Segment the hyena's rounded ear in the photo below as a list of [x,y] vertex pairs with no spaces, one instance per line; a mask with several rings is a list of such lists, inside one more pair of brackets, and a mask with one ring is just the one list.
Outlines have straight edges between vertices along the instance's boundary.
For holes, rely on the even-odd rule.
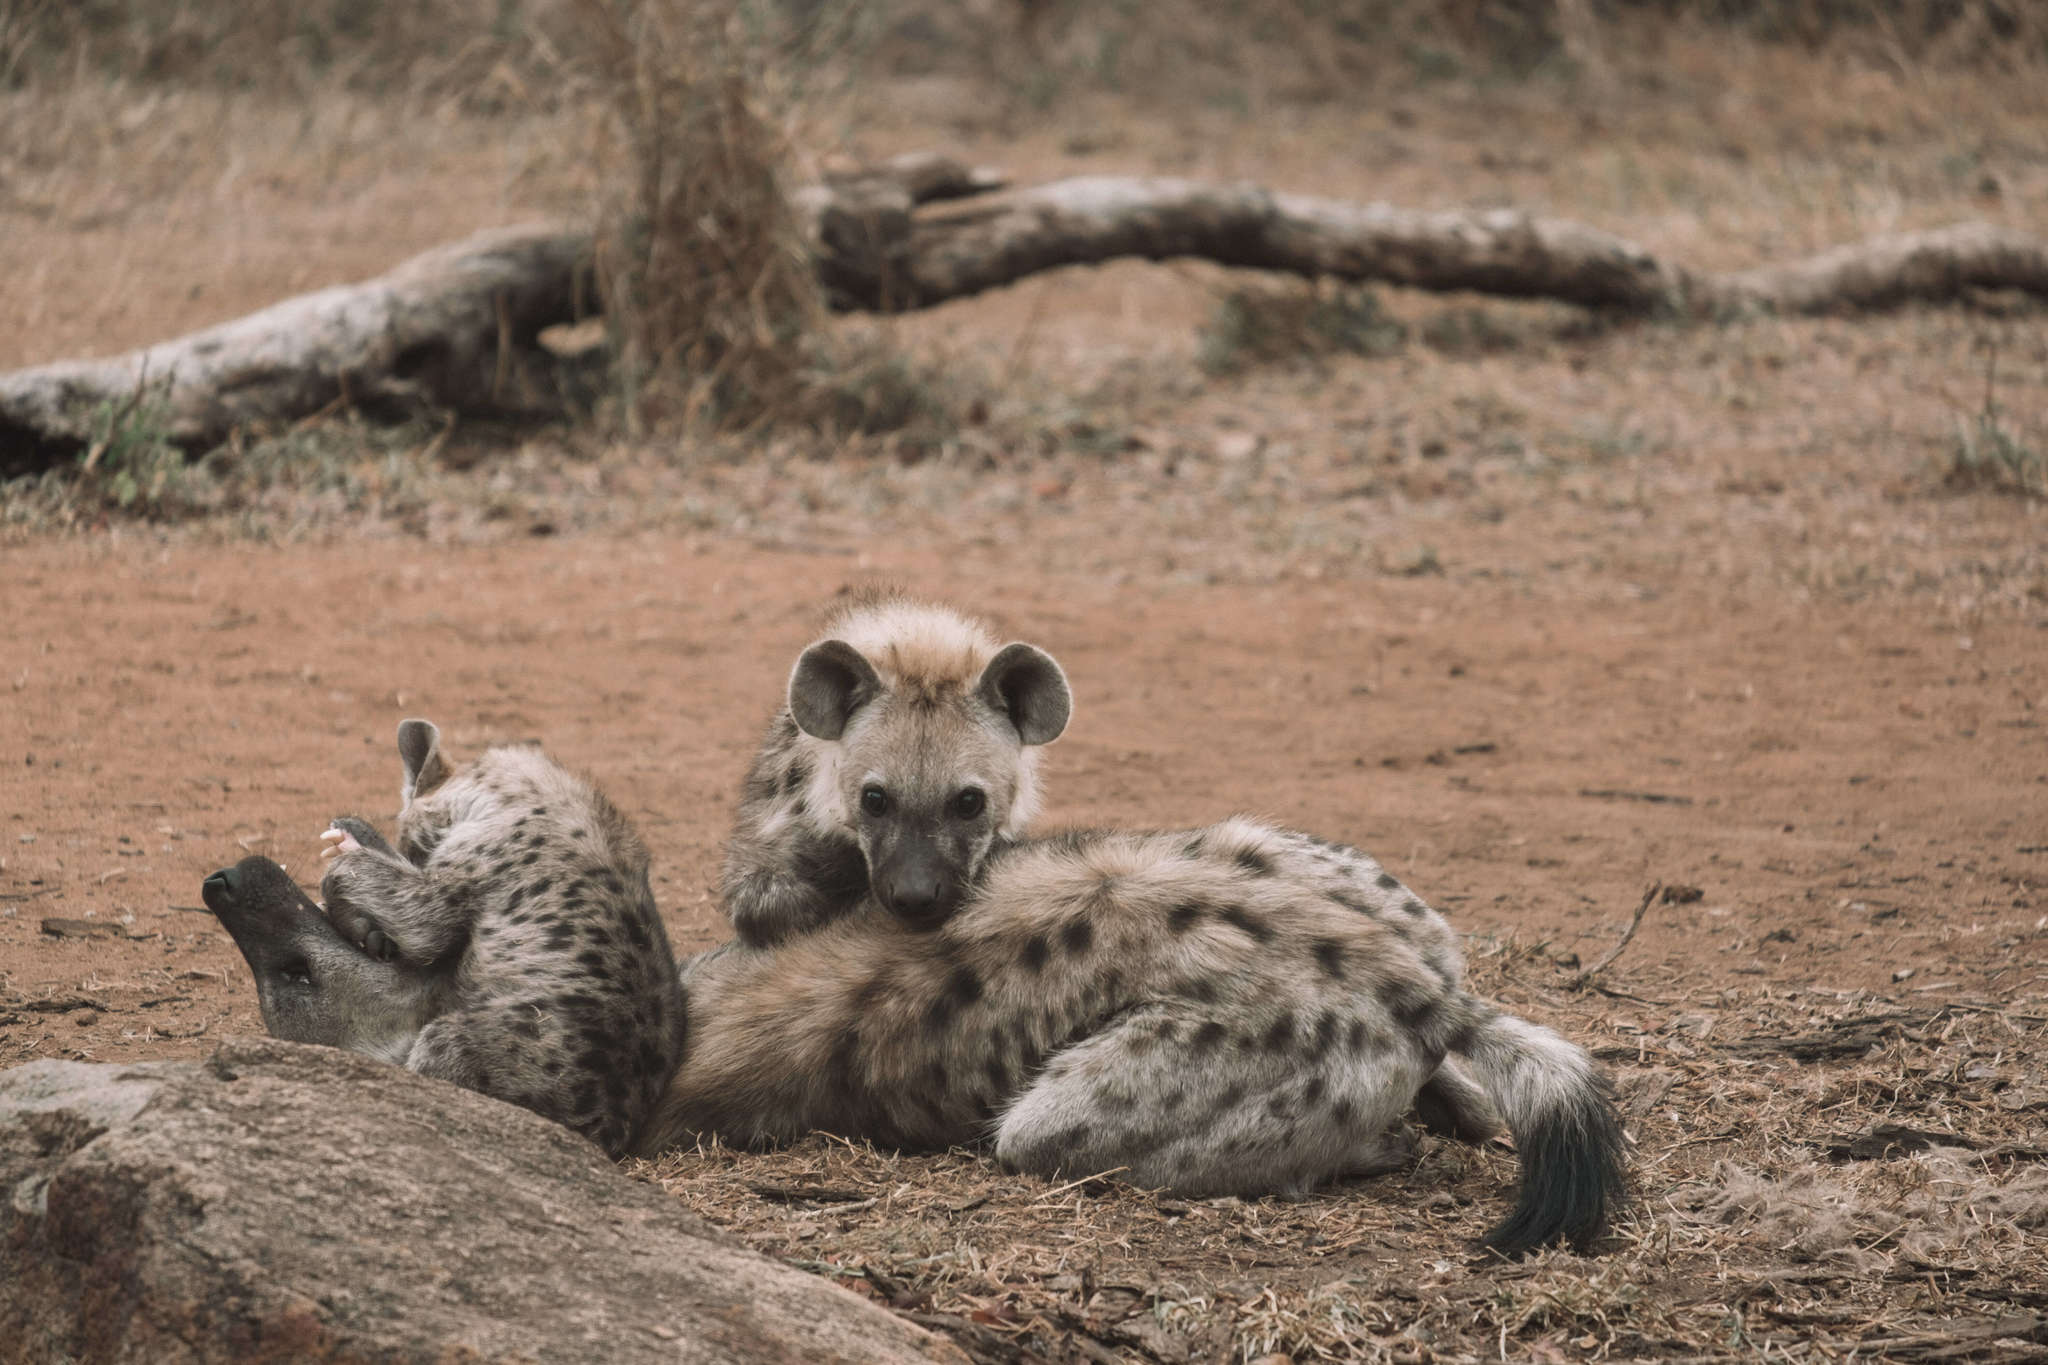
[[451,771],[440,753],[440,733],[435,725],[423,719],[406,719],[399,724],[397,735],[399,752],[404,769],[402,801],[410,801],[428,794],[446,780]]
[[978,686],[979,695],[991,708],[1009,718],[1024,745],[1039,745],[1051,742],[1063,732],[1072,714],[1072,698],[1063,670],[1050,655],[1032,645],[1016,641],[1003,647],[985,668]]
[[804,733],[823,740],[839,740],[852,714],[884,690],[881,679],[867,659],[846,642],[832,638],[809,647],[798,660],[790,679],[787,696],[790,712]]

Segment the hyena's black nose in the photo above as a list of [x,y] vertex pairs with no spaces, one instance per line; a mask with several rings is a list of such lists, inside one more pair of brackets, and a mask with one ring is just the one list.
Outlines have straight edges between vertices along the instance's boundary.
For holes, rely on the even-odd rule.
[[238,868],[227,868],[216,871],[202,882],[202,900],[209,909],[217,912],[234,906],[238,894],[240,878]]
[[925,927],[944,917],[949,910],[946,880],[936,872],[919,869],[910,871],[891,879],[884,891],[884,898],[891,912],[915,927]]

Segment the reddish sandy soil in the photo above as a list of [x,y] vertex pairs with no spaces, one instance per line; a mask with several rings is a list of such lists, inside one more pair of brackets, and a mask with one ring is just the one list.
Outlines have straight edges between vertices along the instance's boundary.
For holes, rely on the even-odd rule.
[[[1700,887],[1700,902],[1654,910],[1617,970],[1663,995],[1753,978],[1910,998],[2042,994],[2040,918],[2048,908],[2048,738],[2036,711],[2048,689],[2048,630],[2038,621],[1982,622],[1969,637],[1883,606],[1745,608],[1680,596],[1597,610],[1444,580],[1202,588],[1017,581],[940,555],[883,555],[857,573],[844,559],[650,538],[435,551],[407,543],[297,550],[40,545],[8,552],[6,820],[0,928],[6,1054],[118,1058],[196,1051],[214,1034],[259,1028],[233,946],[195,904],[206,871],[257,850],[313,873],[317,830],[338,810],[388,814],[397,774],[390,732],[406,714],[436,718],[459,752],[505,738],[539,737],[618,796],[655,849],[664,905],[679,945],[705,946],[720,933],[710,891],[740,772],[789,662],[839,587],[875,574],[992,608],[1003,629],[1054,649],[1075,680],[1078,718],[1053,754],[1051,811],[1068,822],[1176,825],[1249,809],[1369,847],[1452,914],[1461,928],[1598,957],[1652,879]],[[53,996],[95,1002],[60,1014],[22,1007]]]
[[[870,573],[950,593],[1061,656],[1080,698],[1075,724],[1054,752],[1053,811],[1069,822],[1188,824],[1249,808],[1372,848],[1472,936],[1478,985],[1600,1050],[1621,1081],[1646,1201],[1614,1257],[1555,1260],[1530,1281],[1461,1256],[1506,1198],[1513,1159],[1435,1144],[1414,1172],[1294,1205],[1197,1206],[997,1179],[980,1157],[905,1158],[813,1141],[784,1156],[677,1155],[648,1173],[756,1245],[920,1313],[989,1360],[1079,1359],[1077,1341],[1133,1359],[1220,1359],[1264,1349],[1492,1354],[1499,1331],[1556,1354],[1667,1354],[1703,1344],[1733,1310],[1762,1328],[1848,1340],[1988,1331],[1978,1299],[1926,1294],[1929,1263],[1972,1292],[2024,1302],[2041,1263],[2038,1233],[1952,1235],[1873,1272],[1830,1223],[1811,1264],[1749,1205],[1708,1217],[1738,1161],[1806,1188],[1814,1149],[1890,1121],[2039,1156],[2047,944],[2048,622],[1982,621],[1967,638],[1911,606],[1739,606],[1677,582],[1651,600],[1600,601],[1437,577],[1243,587],[1023,580],[1000,554],[898,552],[866,563],[717,542],[623,536],[446,550],[408,542],[287,549],[46,542],[8,551],[4,865],[0,865],[0,1060],[200,1056],[222,1036],[261,1030],[243,963],[197,900],[204,873],[255,849],[313,876],[317,832],[331,813],[394,805],[396,719],[433,716],[457,751],[531,735],[602,780],[646,833],[671,934],[687,950],[721,937],[711,887],[740,772],[787,665],[838,588]],[[1655,904],[1596,994],[1569,990],[1570,971],[1609,949],[1652,880],[1699,888],[1696,902]],[[2031,1178],[2025,1155],[1969,1169],[2007,1195]],[[1855,1034],[1843,1052],[1787,1061],[1784,1039],[1837,1039]],[[825,1191],[823,1206],[760,1197],[790,1186]],[[1866,1184],[1867,1218],[1899,1222]],[[1860,1163],[1889,1181],[1911,1161]]]

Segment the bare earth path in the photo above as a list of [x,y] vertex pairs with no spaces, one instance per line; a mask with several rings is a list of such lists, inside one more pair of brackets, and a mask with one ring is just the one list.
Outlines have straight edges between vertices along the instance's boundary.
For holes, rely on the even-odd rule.
[[[1373,849],[1473,936],[1480,984],[1598,1048],[1617,1067],[1651,1201],[1667,1200],[1725,1156],[1758,1158],[1893,1120],[1987,1144],[2040,1128],[2048,927],[2048,628],[2025,618],[1983,622],[1966,638],[1908,605],[1735,607],[1702,589],[1590,610],[1573,594],[1435,578],[1213,587],[1111,585],[1096,577],[1027,582],[970,554],[796,555],[719,541],[594,537],[445,551],[409,543],[286,549],[37,544],[7,550],[0,908],[0,1062],[54,1055],[111,1060],[203,1053],[219,1036],[260,1030],[244,967],[196,897],[206,871],[258,849],[313,875],[317,830],[340,809],[386,814],[396,798],[391,733],[401,715],[433,716],[458,748],[533,736],[604,780],[649,837],[670,929],[685,949],[720,937],[709,889],[746,752],[817,612],[845,582],[876,576],[947,590],[1058,653],[1076,683],[1078,719],[1055,751],[1053,811],[1068,822],[1189,823],[1251,808]],[[1240,1343],[1264,1329],[1262,1285],[1310,1295],[1333,1276],[1435,1264],[1444,1304],[1495,1272],[1448,1269],[1505,1193],[1512,1162],[1437,1148],[1420,1171],[1302,1205],[1187,1210],[1096,1190],[1086,1217],[969,1157],[910,1159],[817,1143],[780,1158],[674,1157],[652,1172],[712,1216],[812,1268],[829,1268],[830,1208],[761,1200],[777,1181],[904,1202],[833,1223],[878,1292],[956,1318],[980,1305],[1071,1300],[1077,1263],[1161,1299],[1160,1278],[1235,1310]],[[1569,969],[1604,952],[1651,880],[1699,888],[1692,903],[1659,903],[1605,981],[1621,995],[1569,993]],[[1771,1042],[1888,1017],[1841,1070],[1774,1055]],[[1212,1311],[1158,1357],[1223,1346]],[[1711,1307],[1726,1295],[1698,1270],[1672,1280]],[[1614,1340],[1648,1350],[1659,1335],[1641,1323]],[[936,1277],[911,1293],[891,1274]]]

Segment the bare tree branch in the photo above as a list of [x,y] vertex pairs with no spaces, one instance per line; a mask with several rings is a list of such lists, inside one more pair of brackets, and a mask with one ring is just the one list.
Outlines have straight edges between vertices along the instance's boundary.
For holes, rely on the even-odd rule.
[[[1716,316],[1745,310],[1805,314],[1954,300],[1975,289],[2013,289],[2048,298],[2048,240],[1981,222],[1874,239],[1785,264],[1723,274],[1693,270],[1595,227],[1513,211],[1420,211],[1170,178],[1083,176],[987,198],[1005,183],[1001,175],[918,152],[798,192],[820,278],[836,307],[873,310],[913,309],[999,287],[1045,269],[1124,258],[1203,258],[1230,266],[1565,302],[1620,315]],[[538,333],[597,308],[586,278],[592,240],[584,230],[543,226],[500,230],[426,253],[373,280],[300,296],[234,322],[113,358],[66,362],[0,375],[0,474],[45,467],[84,448],[121,404],[147,408],[169,440],[201,448],[239,427],[292,420],[332,404],[436,407],[467,412],[545,407],[554,401]]]

